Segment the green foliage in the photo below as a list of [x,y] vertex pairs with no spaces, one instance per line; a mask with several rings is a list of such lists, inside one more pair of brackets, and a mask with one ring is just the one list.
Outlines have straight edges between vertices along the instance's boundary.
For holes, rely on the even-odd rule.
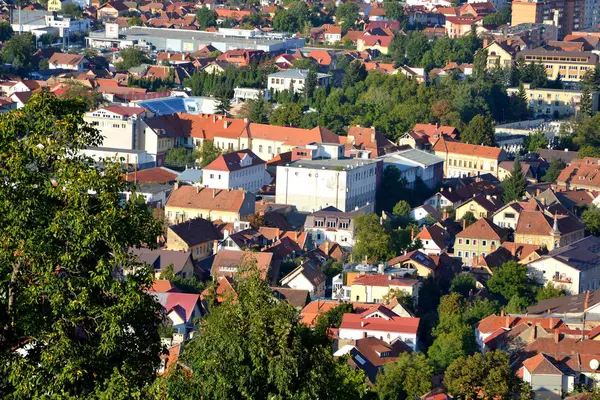
[[[93,160],[78,154],[85,148],[97,146],[102,142],[99,133],[84,122],[85,103],[82,99],[63,100],[44,92],[32,96],[24,108],[0,115],[0,174],[11,184],[0,186],[0,224],[2,231],[0,250],[0,287],[4,288],[0,301],[0,374],[3,397],[24,399],[46,397],[75,398],[140,398],[141,390],[154,380],[161,347],[157,329],[161,319],[161,306],[145,290],[153,283],[153,270],[135,263],[127,252],[128,248],[154,243],[161,230],[146,206],[131,200],[122,205],[119,193],[131,190],[131,185],[123,180],[121,164],[106,162],[102,171],[95,169]],[[15,350],[26,349],[26,358]],[[123,270],[131,272],[121,280]]]
[[150,61],[144,51],[138,48],[134,47],[127,47],[121,51],[120,56],[122,61],[114,65],[120,71],[125,71],[135,67],[139,66],[144,63],[149,63]]
[[511,7],[504,7],[499,10],[495,13],[490,14],[484,17],[483,22],[484,24],[495,25],[501,25],[510,24],[511,20]]
[[11,24],[7,21],[0,21],[0,40],[1,42],[5,42],[13,37],[14,32],[13,31]]
[[214,96],[224,94],[232,98],[235,87],[266,88],[266,83],[267,75],[275,71],[273,66],[262,66],[250,65],[252,66],[237,68],[233,67],[227,68],[223,74],[210,74],[206,72],[196,72],[189,78],[184,79],[184,87],[189,88],[194,96]]
[[520,314],[525,312],[527,307],[533,303],[529,299],[516,295],[514,295],[508,302],[505,308],[505,312],[511,314]]
[[274,109],[269,119],[270,124],[274,125],[285,126],[299,126],[302,120],[303,116],[303,109],[301,105],[296,103],[288,103],[278,107]]
[[40,59],[38,66],[39,70],[48,70],[49,68],[49,63],[47,59]]
[[342,81],[342,87],[347,88],[355,85],[360,82],[364,81],[367,75],[367,73],[364,65],[358,61],[353,61],[348,67],[345,72],[344,77]]
[[397,1],[393,0],[384,0],[383,4],[385,11],[386,19],[393,20],[401,22],[401,26],[406,23],[406,19],[403,8],[402,4]]
[[536,296],[536,300],[538,301],[555,298],[565,296],[566,294],[565,290],[559,287],[555,287],[551,282],[548,282],[546,286],[541,287],[537,292]]
[[159,375],[149,390],[150,398],[159,399],[182,400],[193,399],[197,399],[201,398],[200,386],[193,381],[191,372],[176,363],[175,365],[169,366],[166,373],[162,375]]
[[578,159],[582,159],[587,157],[598,158],[600,157],[600,148],[592,146],[582,146],[578,151]]
[[476,145],[493,146],[495,142],[493,122],[491,118],[483,115],[476,115],[469,123],[465,129],[461,133],[461,142]]
[[198,158],[200,161],[202,169],[209,164],[221,155],[221,150],[215,146],[214,141],[210,140],[203,140],[201,145],[198,151]]
[[500,305],[497,301],[488,299],[480,299],[478,298],[469,303],[464,315],[464,319],[467,324],[471,326],[482,319],[492,314],[498,313],[500,309]]
[[189,150],[183,147],[174,147],[167,150],[164,161],[165,166],[170,167],[182,168],[189,167],[193,167],[195,164],[196,158],[198,158],[196,153]]
[[106,103],[106,101],[101,93],[92,90],[76,80],[71,80],[67,81],[62,81],[64,91],[63,98],[67,99],[80,100],[84,100],[86,106],[86,110],[89,111],[98,109],[101,106]]
[[305,2],[296,2],[288,9],[281,9],[277,11],[273,19],[273,28],[277,31],[292,33],[296,33],[302,31],[303,28],[306,21],[309,21],[310,12]]
[[498,268],[494,269],[492,277],[488,280],[487,285],[489,291],[493,294],[497,295],[505,305],[515,296],[525,298],[530,306],[534,300],[535,285],[527,274],[527,267],[514,261],[509,261]]
[[227,116],[229,113],[230,108],[231,110],[231,100],[229,96],[224,92],[222,92],[216,97],[217,101],[216,105],[215,106],[215,113],[217,114],[221,114]]
[[354,221],[356,242],[353,248],[353,255],[357,261],[366,259],[372,262],[383,261],[387,261],[390,256],[390,236],[385,229],[380,223],[379,217],[373,213],[357,215]]
[[287,302],[274,301],[271,290],[266,282],[262,280],[255,266],[243,268],[242,278],[237,281],[236,290],[238,296],[236,301],[227,301],[212,310],[203,320],[201,335],[196,336],[188,343],[183,355],[183,361],[193,369],[192,381],[199,389],[201,397],[215,399],[253,398],[257,399],[280,398],[321,398],[336,399],[359,398],[367,392],[363,372],[351,370],[344,359],[334,359],[331,352],[329,341],[299,322],[298,311]]
[[206,30],[207,28],[216,26],[217,20],[217,16],[216,12],[208,8],[204,7],[200,7],[196,13],[196,21],[198,25],[200,30]]
[[451,283],[450,291],[461,294],[465,298],[469,296],[470,292],[476,290],[476,280],[473,275],[469,274],[460,274],[455,276]]
[[130,18],[129,18],[127,22],[128,26],[143,26],[143,23],[142,19],[138,16],[134,16]]
[[491,351],[484,354],[477,353],[467,357],[460,357],[449,366],[444,377],[444,383],[450,394],[458,398],[491,398],[514,399],[532,399],[533,395],[529,385],[521,381],[511,370],[508,354],[500,351]]
[[206,288],[206,283],[193,276],[191,277],[185,278],[175,275],[171,280],[174,285],[183,293],[201,294]]
[[379,400],[415,399],[432,390],[432,385],[433,369],[425,355],[418,353],[402,353],[395,363],[385,364],[381,372],[377,375],[376,382],[373,390],[377,395]]
[[550,182],[555,183],[560,173],[564,168],[565,166],[561,160],[557,159],[550,162],[549,166],[541,180],[544,182]]
[[585,210],[582,214],[582,220],[585,226],[586,232],[591,235],[600,236],[600,208],[593,204]]
[[173,336],[174,330],[172,326],[168,325],[160,325],[157,330],[158,330],[159,336],[162,338],[172,338]]
[[393,210],[393,214],[396,216],[404,216],[404,217],[408,216],[411,210],[410,204],[406,201],[405,200],[401,200],[394,206]]
[[329,328],[339,328],[342,321],[343,315],[347,313],[353,313],[353,305],[350,303],[342,303],[337,306],[318,316],[314,327],[314,331],[318,334],[323,336],[327,336],[327,332]]
[[465,227],[468,227],[477,221],[476,217],[474,216],[473,212],[469,211],[467,211],[463,216],[462,221],[466,222],[465,223]]
[[541,130],[536,132],[528,135],[524,140],[522,144],[522,150],[525,152],[536,153],[540,149],[547,149],[549,145],[549,141]]
[[347,30],[355,24],[359,17],[359,12],[360,10],[357,4],[348,2],[342,4],[337,8],[336,13],[336,21],[341,23],[343,30]]
[[527,181],[522,171],[520,160],[519,156],[517,155],[514,161],[513,168],[510,176],[506,178],[502,183],[503,191],[504,189],[503,198],[504,202],[508,203],[512,201],[517,201],[521,200],[525,193],[525,189],[527,184]]
[[162,270],[159,276],[160,280],[171,280],[175,277],[174,268],[173,264],[169,264]]
[[332,278],[336,276],[343,271],[343,263],[332,258],[330,258],[323,264],[322,268],[321,268],[323,272],[328,278]]
[[35,50],[35,39],[33,35],[29,33],[22,33],[11,38],[5,43],[2,49],[2,60],[6,63],[11,64],[14,69],[21,70],[28,70],[31,66],[31,59]]
[[62,4],[62,8],[61,13],[66,16],[68,16],[75,19],[81,19],[83,16],[83,11],[81,7],[74,3],[67,3],[63,5]]
[[[161,78],[151,77],[137,77],[133,75],[129,75],[127,81],[127,86],[130,87],[144,88],[154,92],[161,91],[165,88],[172,88],[176,86],[174,81],[175,77],[174,74],[174,70],[170,68],[169,71],[169,75],[165,79]],[[168,60],[163,60],[162,62],[167,64],[162,66],[169,66]]]

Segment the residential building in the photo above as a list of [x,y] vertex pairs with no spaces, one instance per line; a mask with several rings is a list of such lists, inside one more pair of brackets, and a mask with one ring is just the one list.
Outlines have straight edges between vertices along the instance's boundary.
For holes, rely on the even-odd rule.
[[600,237],[589,236],[585,238],[552,250],[546,255],[528,264],[528,268],[530,276],[543,286],[550,281],[556,286],[563,288],[567,293],[572,295],[582,293],[588,290],[594,290],[600,287]]
[[561,80],[565,82],[581,82],[587,70],[594,68],[599,61],[598,55],[591,52],[563,51],[546,50],[544,47],[522,51],[517,54],[517,58],[522,57],[526,64],[535,63],[541,63],[545,67],[548,79],[554,80],[560,75]]
[[386,298],[391,292],[389,291],[400,292],[413,297],[416,301],[418,297],[419,280],[408,278],[396,277],[391,275],[381,274],[361,274],[354,279],[351,285],[351,301],[373,303],[381,303],[385,302]]
[[511,25],[515,25],[523,23],[541,23],[558,26],[559,31],[559,36],[563,37],[584,27],[584,22],[585,0],[514,0],[512,6],[512,16]]
[[[342,138],[324,127],[316,127],[310,130],[298,128],[277,126],[266,124],[249,123],[247,131],[251,141],[249,146],[255,154],[265,161],[269,161],[281,153],[289,152],[298,147],[304,148],[296,154],[300,157],[307,157],[308,154],[312,154],[331,144],[339,144]],[[307,152],[307,155],[300,155],[305,152]]]
[[470,1],[460,6],[459,12],[461,16],[467,16],[484,17],[490,14],[496,13],[498,9],[493,2],[485,1]]
[[100,6],[97,10],[97,20],[114,20],[119,17],[126,15],[127,12],[129,12],[129,7],[120,1],[110,1]]
[[346,150],[346,155],[357,158],[369,158],[373,159],[388,154],[398,151],[398,147],[381,133],[377,131],[374,127],[363,127],[359,125],[354,126],[350,126],[346,137],[340,137],[340,143],[345,144]]
[[169,292],[149,292],[163,308],[168,320],[169,324],[175,331],[173,337],[174,341],[178,335],[181,342],[191,337],[188,335],[196,329],[194,319],[202,317],[201,309],[199,305],[200,295],[196,294]]
[[226,189],[238,189],[240,188],[253,193],[257,193],[262,187],[270,182],[270,178],[265,169],[265,162],[248,149],[222,154],[208,165],[203,168],[202,184],[207,188]]
[[395,152],[379,157],[383,162],[383,169],[393,166],[400,171],[400,178],[405,180],[409,188],[414,188],[416,181],[420,180],[431,189],[441,184],[444,173],[444,160],[440,157],[424,151],[415,149],[408,149]]
[[422,230],[416,235],[415,239],[420,239],[423,246],[422,250],[425,254],[430,255],[438,256],[441,254],[446,252],[448,247],[448,232],[438,225],[431,225],[429,226],[424,226]]
[[299,160],[277,167],[276,203],[285,204],[294,204],[299,211],[313,212],[331,206],[341,211],[346,212],[375,203],[375,197],[382,164],[381,160],[353,159],[337,158],[339,159],[324,159],[320,160],[310,159]]
[[487,65],[489,70],[498,67],[504,68],[508,67],[512,67],[516,59],[516,50],[512,47],[507,45],[506,41],[493,41],[486,47],[484,47],[488,54],[487,61]]
[[466,213],[471,212],[476,219],[485,218],[491,218],[494,213],[502,206],[501,200],[490,195],[476,195],[455,208],[455,220],[459,221],[463,219]]
[[338,25],[329,24],[325,24],[326,28],[324,32],[324,41],[329,44],[334,44],[340,42],[341,42],[342,27]]
[[588,320],[592,318],[591,316],[600,314],[600,290],[591,291],[587,290],[584,292],[568,296],[562,296],[549,299],[541,300],[536,304],[527,308],[527,313],[539,315],[543,317],[558,316],[564,316],[564,318],[580,318],[583,323],[585,313]]
[[194,261],[200,261],[212,255],[217,243],[222,237],[219,231],[213,225],[211,221],[201,218],[195,218],[181,223],[169,226],[167,230],[167,241],[166,245],[168,249],[190,252]]
[[307,261],[297,267],[279,281],[283,287],[289,287],[293,289],[307,290],[309,293],[312,299],[325,297],[327,276],[319,269],[319,265],[311,261]]
[[481,218],[456,235],[454,246],[454,254],[462,259],[464,265],[471,265],[474,259],[485,256],[498,248],[503,240],[505,233],[490,220],[486,218]]
[[554,249],[565,246],[584,238],[584,224],[577,218],[569,213],[560,215],[555,212],[553,216],[549,211],[521,211],[517,225],[514,232],[515,242],[543,246],[548,249]]
[[314,243],[319,246],[324,243],[332,242],[336,242],[344,248],[349,250],[353,247],[355,242],[354,237],[355,234],[354,221],[355,216],[375,211],[374,204],[372,204],[350,212],[343,212],[331,206],[325,208],[307,215],[304,224],[304,231],[310,234]]
[[[309,70],[297,69],[289,69],[287,70],[268,75],[267,80],[267,86],[270,91],[278,92],[285,90],[291,90],[295,93],[299,93],[303,91],[307,79],[309,75]],[[329,86],[331,83],[331,75],[320,73],[316,73],[316,86]]]
[[393,39],[393,36],[388,36],[370,35],[364,34],[357,39],[357,51],[361,52],[369,50],[377,53],[375,54],[388,54],[391,43]]
[[507,154],[500,148],[467,144],[448,140],[441,138],[433,147],[433,151],[435,155],[444,159],[444,173],[447,178],[454,177],[477,176],[488,172],[497,178],[499,163],[507,158]]
[[[536,48],[550,42],[558,39],[558,27],[554,25],[541,23],[521,23],[513,26],[503,25],[484,33],[484,37],[503,42],[507,44],[511,48],[518,50],[525,48]],[[485,46],[485,38],[484,40],[484,48]]]
[[514,201],[505,205],[499,209],[495,211],[491,218],[495,225],[501,228],[516,229],[520,214],[524,209],[523,203],[518,202]]
[[84,117],[84,120],[98,130],[103,139],[101,146],[105,148],[139,150],[144,148],[144,125],[142,119],[152,114],[144,108],[140,107],[108,106],[93,111],[87,112]]
[[[563,117],[577,114],[579,112],[582,94],[582,90],[570,89],[564,89],[530,88],[530,84],[524,84],[525,91],[528,99],[529,106],[537,116],[539,114],[544,114],[549,117]],[[598,106],[599,95],[598,91],[591,92],[592,102],[592,111],[598,111]],[[507,88],[508,95],[515,95],[519,93],[519,88]]]
[[216,278],[220,277],[235,278],[241,269],[250,265],[255,265],[261,275],[262,279],[268,282],[270,286],[275,286],[279,275],[280,265],[280,261],[276,260],[273,253],[265,252],[239,251],[224,249],[215,254],[211,269],[211,276]]
[[153,270],[156,279],[159,279],[161,274],[167,267],[172,266],[175,277],[190,278],[194,276],[194,266],[190,251],[182,251],[159,249],[154,250],[146,248],[129,248],[128,253],[132,255],[136,261],[149,265]]
[[483,17],[459,16],[446,16],[445,22],[445,26],[447,34],[449,38],[457,38],[465,36],[471,33],[474,27],[483,25]]
[[275,298],[280,301],[286,301],[295,307],[300,312],[311,300],[309,294],[307,290],[294,289],[285,287],[271,287],[271,289]]
[[386,365],[397,361],[400,355],[412,351],[403,341],[397,340],[392,343],[388,343],[381,339],[374,337],[368,337],[355,340],[343,340],[338,343],[338,350],[334,353],[334,357],[348,356],[348,363],[352,368],[362,370],[371,384],[375,384],[377,375],[382,368]]
[[401,340],[413,350],[417,350],[417,334],[420,318],[401,317],[389,309],[382,305],[376,305],[360,314],[344,314],[339,329],[338,335],[340,340],[356,340],[371,337],[379,338],[387,343],[393,343],[397,340]]
[[442,214],[435,208],[429,204],[426,203],[422,205],[414,208],[410,210],[409,217],[412,219],[420,226],[434,222],[439,222],[442,218]]
[[[404,255],[399,256],[392,259],[387,262],[388,266],[414,269],[417,276],[425,279],[431,276],[436,277],[436,272],[439,266],[433,258],[419,250],[415,250]],[[356,279],[353,283],[356,284]]]
[[165,215],[169,224],[180,222],[199,217],[214,220],[218,219],[227,222],[233,222],[241,220],[242,218],[254,213],[255,203],[255,195],[242,189],[218,189],[204,188],[189,186],[182,186],[173,191],[166,203],[165,210]]
[[600,174],[598,173],[600,169],[600,158],[586,157],[582,159],[574,159],[571,164],[562,170],[557,180],[558,185],[571,189],[600,190]]
[[415,124],[415,126],[407,133],[400,137],[398,144],[401,146],[407,145],[415,149],[428,150],[443,136],[452,139],[456,139],[458,135],[458,131],[455,127],[436,124]]

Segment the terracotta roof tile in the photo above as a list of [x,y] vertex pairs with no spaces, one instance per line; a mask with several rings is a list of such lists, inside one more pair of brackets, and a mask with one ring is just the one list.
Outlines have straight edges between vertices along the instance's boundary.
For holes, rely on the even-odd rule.
[[486,218],[481,218],[469,226],[463,231],[456,235],[457,238],[468,238],[483,239],[496,240],[500,241],[503,235],[501,229],[494,224],[493,222]]
[[196,209],[214,210],[234,212],[240,212],[247,194],[244,190],[238,189],[230,190],[203,188],[188,186],[182,186],[172,192],[166,203],[166,207],[178,207]]

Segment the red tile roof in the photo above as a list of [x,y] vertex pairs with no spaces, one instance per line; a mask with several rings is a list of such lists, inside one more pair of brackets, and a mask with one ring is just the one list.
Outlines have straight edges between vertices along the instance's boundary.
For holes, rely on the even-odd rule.
[[455,141],[444,140],[442,137],[433,147],[434,152],[445,152],[453,154],[459,154],[479,157],[497,160],[499,159],[502,153],[502,149],[494,147],[483,146],[467,144]]
[[547,318],[525,317],[499,316],[492,314],[477,323],[476,328],[482,333],[493,333],[500,329],[511,329],[521,324],[525,324],[538,325],[547,330],[554,329],[561,327],[563,324],[562,320],[558,318]]
[[172,192],[166,203],[166,207],[177,207],[197,209],[214,210],[233,212],[239,212],[243,205],[246,191],[238,189],[228,190],[218,189],[202,188],[190,186],[182,186]]
[[496,226],[493,222],[486,218],[481,218],[456,235],[457,238],[468,238],[481,239],[496,240],[501,241],[502,233],[499,227]]
[[397,332],[413,334],[417,333],[420,320],[419,318],[402,317],[389,315],[384,315],[380,313],[384,317],[370,317],[373,312],[378,310],[369,309],[361,314],[344,314],[339,329],[352,329],[350,330]]
[[[211,163],[204,168],[204,170],[233,171],[237,171],[246,168],[253,167],[258,165],[265,164],[265,162],[249,149],[246,149],[223,154],[218,157]],[[250,163],[242,167],[240,162],[248,156]]]
[[168,183],[175,180],[179,174],[174,171],[169,170],[163,167],[155,167],[126,174],[126,179],[128,182],[147,183]]

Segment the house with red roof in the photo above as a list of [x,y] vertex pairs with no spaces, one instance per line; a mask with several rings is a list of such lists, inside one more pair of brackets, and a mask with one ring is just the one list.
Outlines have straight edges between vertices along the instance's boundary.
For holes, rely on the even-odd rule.
[[452,38],[456,38],[468,35],[472,30],[474,26],[479,26],[483,25],[483,17],[481,16],[476,17],[466,16],[446,16],[446,21],[445,26],[448,37]]
[[297,267],[280,280],[283,287],[288,287],[293,289],[306,290],[309,292],[311,298],[324,298],[325,296],[327,276],[319,269],[319,264],[312,261],[307,261]]
[[440,138],[445,137],[452,139],[456,139],[458,135],[458,131],[456,127],[436,124],[424,124],[418,123],[408,132],[399,138],[399,145],[407,145],[416,149],[430,149]]
[[393,36],[383,36],[369,35],[363,34],[362,37],[357,39],[357,51],[372,50],[378,52],[382,54],[388,54],[390,45],[393,39]]
[[266,163],[261,159],[250,149],[245,149],[227,153],[221,155],[203,169],[203,185],[210,188],[225,189],[234,189],[241,188],[251,192],[256,193],[265,185],[269,183],[271,179],[265,168]]
[[360,314],[344,314],[339,329],[338,335],[340,340],[358,340],[363,338],[374,337],[390,344],[400,340],[413,350],[417,350],[417,342],[418,338],[417,334],[420,318],[401,317],[381,304],[374,306]]
[[[420,284],[418,280],[410,278],[397,277],[392,275],[382,274],[360,274],[352,281],[351,288],[351,293],[350,297],[352,301],[381,303],[385,301],[387,296],[392,292],[401,293],[412,296],[416,301],[418,298],[418,291]],[[431,267],[434,268],[433,264]]]
[[342,27],[338,25],[328,24],[322,26],[326,29],[325,30],[323,34],[324,41],[329,44],[340,42],[342,38]]
[[436,224],[437,225],[424,226],[422,230],[418,233],[415,239],[419,239],[423,245],[422,251],[429,255],[439,255],[446,252],[448,245],[448,232],[440,226]]
[[196,294],[169,292],[149,292],[163,308],[168,318],[168,323],[175,330],[174,337],[177,333],[185,341],[188,337],[189,333],[195,329],[194,319],[202,316],[201,310],[199,305],[200,295]]
[[441,137],[432,148],[435,155],[444,159],[444,170],[446,178],[455,177],[463,177],[478,176],[485,173],[489,173],[496,177],[498,176],[498,171],[499,163],[507,159],[507,154],[503,149],[495,147],[468,144],[455,141]]

